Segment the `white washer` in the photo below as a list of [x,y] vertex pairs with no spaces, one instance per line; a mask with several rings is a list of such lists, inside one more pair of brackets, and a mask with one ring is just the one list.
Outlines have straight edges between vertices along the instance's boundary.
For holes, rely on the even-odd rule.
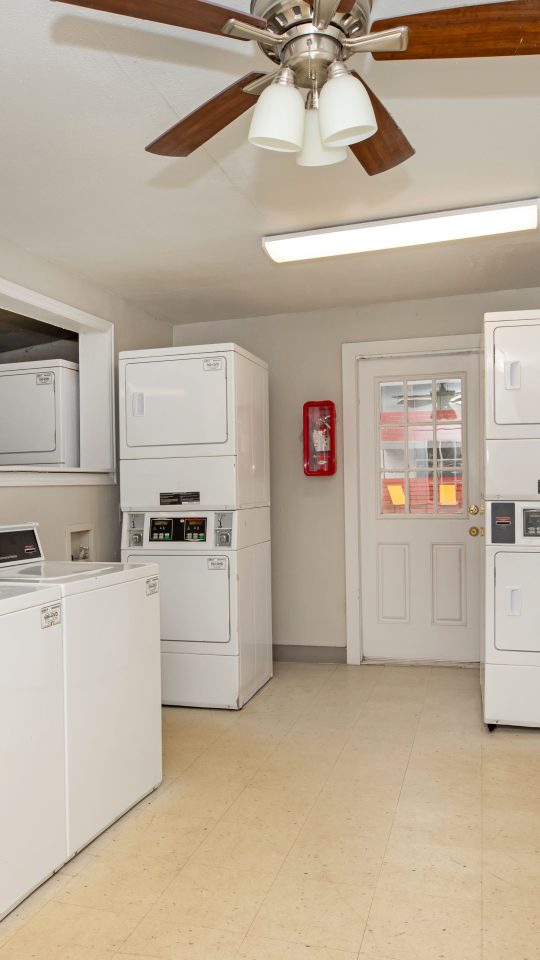
[[[0,586],[0,919],[67,860],[65,770],[63,665],[60,596],[58,589],[11,583]],[[24,534],[17,544],[17,550],[24,549],[26,538]],[[15,546],[15,538],[11,539],[10,554]]]
[[156,512],[144,514],[124,514],[122,559],[128,562],[158,563],[161,584],[162,658],[162,694],[164,704],[235,709],[241,708],[272,676],[271,578],[270,555],[270,508],[256,508],[238,511]]
[[[43,559],[35,525],[28,525],[27,532],[30,544],[27,560],[4,563],[0,578],[15,583],[31,583],[55,587],[61,598],[64,633],[64,664],[67,788],[68,857],[72,856],[159,784],[162,777],[161,754],[161,713],[159,623],[159,582],[157,566],[136,566],[112,563],[48,562]],[[1,545],[8,542],[14,528],[0,528],[0,557],[10,555]]]
[[524,726],[540,726],[540,504],[536,501],[520,502],[509,501],[487,503],[486,522],[487,543],[486,550],[486,631],[482,671],[484,720],[491,727],[500,724]]

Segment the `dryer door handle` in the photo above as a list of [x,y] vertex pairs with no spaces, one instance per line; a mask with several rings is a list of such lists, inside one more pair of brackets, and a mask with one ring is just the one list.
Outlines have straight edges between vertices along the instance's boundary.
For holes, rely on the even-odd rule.
[[520,588],[506,588],[506,616],[520,616],[522,612],[522,593]]
[[506,361],[504,364],[504,370],[505,388],[508,390],[516,390],[521,388],[521,365],[520,361]]
[[134,392],[132,395],[132,413],[133,417],[144,417],[145,409],[145,396],[143,392]]

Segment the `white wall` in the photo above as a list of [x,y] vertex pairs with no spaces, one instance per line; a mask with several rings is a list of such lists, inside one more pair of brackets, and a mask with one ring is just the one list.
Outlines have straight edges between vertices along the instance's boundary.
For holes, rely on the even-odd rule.
[[[66,528],[78,524],[93,524],[95,533],[95,559],[119,559],[120,520],[118,486],[101,487],[0,487],[0,523],[12,523],[36,520],[40,523],[40,532],[46,556],[52,559],[66,559]],[[115,350],[170,346],[172,341],[172,329],[170,325],[154,319],[115,296],[90,284],[87,280],[67,273],[56,266],[0,239],[0,276],[113,322],[115,327]]]
[[306,478],[303,473],[301,433],[303,403],[307,400],[334,399],[338,409],[338,433],[341,419],[341,346],[343,342],[418,337],[480,332],[484,311],[540,307],[540,288],[438,299],[392,303],[349,309],[181,325],[174,328],[174,343],[180,345],[234,341],[269,362],[270,371],[274,637],[276,645],[345,646],[344,525],[342,455],[338,445],[338,473],[333,478]]

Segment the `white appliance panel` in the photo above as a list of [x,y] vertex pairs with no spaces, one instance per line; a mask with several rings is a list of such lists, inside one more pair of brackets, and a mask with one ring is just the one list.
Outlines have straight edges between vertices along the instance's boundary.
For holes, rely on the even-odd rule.
[[513,500],[529,500],[540,499],[540,439],[487,439],[485,443],[485,489],[484,496],[486,500],[506,499]]
[[42,607],[38,606],[0,617],[0,918],[4,915],[67,860],[66,831],[65,761],[62,628],[61,623],[42,629]]
[[[55,377],[53,373],[42,383],[39,372],[2,373],[0,368],[0,408],[3,412],[0,421],[0,454],[5,455],[14,454],[53,453],[56,448],[56,414]],[[7,410],[10,415],[4,415]]]
[[178,447],[187,445],[224,444],[228,437],[227,412],[227,357],[197,358],[184,357],[142,362],[128,362],[125,366],[126,442],[129,447]]
[[231,641],[230,586],[230,559],[225,555],[185,553],[173,557],[149,552],[128,554],[127,562],[138,563],[157,563],[160,573],[161,627],[162,649],[174,650],[174,643],[205,645],[211,644],[226,645]]
[[496,424],[505,425],[540,424],[540,378],[538,374],[540,363],[540,323],[528,325],[504,325],[496,327],[494,331],[494,419]]
[[495,646],[498,650],[531,652],[540,653],[540,552],[529,552],[525,553],[505,551],[497,554],[495,558]]
[[[170,494],[178,497],[177,510],[182,508],[181,493],[198,494],[198,499],[191,502],[199,503],[207,509],[235,509],[239,504],[237,478],[237,456],[220,457],[200,457],[161,459],[126,459],[121,461],[121,509],[125,511],[158,509],[164,505],[164,500],[170,504]],[[190,503],[186,502],[183,507],[189,509]]]
[[146,578],[140,578],[64,597],[66,648],[65,658],[66,694],[68,819],[68,851],[70,856],[85,845],[161,782],[161,763],[160,660],[159,655],[159,594],[148,595]]

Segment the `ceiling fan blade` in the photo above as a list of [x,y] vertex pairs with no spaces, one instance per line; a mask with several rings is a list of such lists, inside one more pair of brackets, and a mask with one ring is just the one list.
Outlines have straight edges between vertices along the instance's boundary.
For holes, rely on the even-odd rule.
[[245,76],[201,106],[145,148],[148,152],[169,157],[186,157],[206,142],[254,105],[254,97],[242,88],[265,75],[254,72]]
[[397,166],[413,156],[415,151],[397,124],[383,105],[361,77],[356,72],[351,71],[355,77],[361,81],[368,92],[375,114],[379,130],[371,137],[363,141],[351,145],[350,149],[370,176],[380,174]]
[[420,13],[381,20],[373,25],[373,29],[382,30],[404,25],[409,28],[409,42],[407,50],[400,53],[373,53],[376,60],[397,59],[420,59],[504,56],[540,54],[540,0],[511,0],[511,2],[500,2]]
[[204,0],[60,0],[63,2],[82,7],[180,27],[212,34],[221,34],[223,25],[232,18],[262,29],[266,28],[266,20]]

